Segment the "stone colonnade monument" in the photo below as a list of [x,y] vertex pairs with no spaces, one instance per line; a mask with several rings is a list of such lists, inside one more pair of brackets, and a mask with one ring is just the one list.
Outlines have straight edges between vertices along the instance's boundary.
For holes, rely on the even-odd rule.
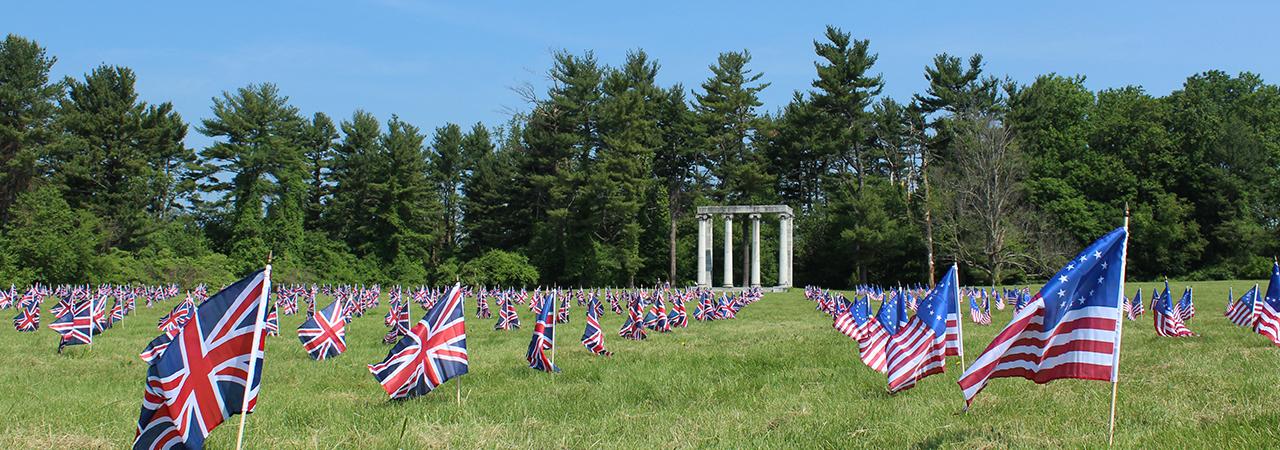
[[791,207],[784,205],[752,205],[750,206],[704,206],[696,208],[699,221],[698,246],[698,269],[697,284],[701,287],[711,287],[713,278],[712,269],[714,260],[712,247],[714,226],[712,220],[715,215],[723,215],[725,235],[724,244],[723,288],[733,288],[733,245],[732,232],[734,214],[747,214],[751,222],[751,245],[749,249],[750,259],[750,287],[761,287],[760,264],[760,220],[762,214],[776,214],[779,221],[778,268],[778,288],[792,287],[792,259],[793,213]]

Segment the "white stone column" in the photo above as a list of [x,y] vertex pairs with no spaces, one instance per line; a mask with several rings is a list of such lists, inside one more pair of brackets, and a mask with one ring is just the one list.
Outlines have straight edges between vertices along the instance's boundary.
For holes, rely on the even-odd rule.
[[778,267],[778,285],[784,287],[790,287],[792,283],[791,278],[791,237],[792,215],[785,213],[779,214],[779,235],[778,256],[779,260]]
[[699,287],[709,287],[711,284],[711,277],[710,266],[712,254],[709,248],[712,240],[710,215],[700,214],[698,217],[698,262],[696,267],[697,275],[697,283]]
[[750,253],[751,269],[750,283],[752,287],[758,287],[761,285],[760,280],[760,222],[760,214],[750,214],[752,239]]
[[723,283],[723,287],[728,288],[733,287],[733,251],[732,247],[733,237],[732,231],[733,221],[733,214],[726,214],[724,224],[724,258]]

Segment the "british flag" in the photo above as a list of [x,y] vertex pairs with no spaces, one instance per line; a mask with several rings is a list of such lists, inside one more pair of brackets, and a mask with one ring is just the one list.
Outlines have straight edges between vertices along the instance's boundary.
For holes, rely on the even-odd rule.
[[266,317],[266,321],[264,325],[264,330],[268,336],[279,336],[279,317],[277,309],[275,306],[270,306],[269,311]]
[[589,351],[595,354],[605,356],[611,356],[613,353],[605,349],[603,332],[599,324],[599,315],[603,311],[603,307],[599,302],[598,298],[592,296],[587,305],[586,325],[582,339],[582,342]]
[[490,318],[492,314],[487,299],[487,295],[485,295],[483,290],[477,295],[477,305],[476,318],[481,319],[486,319]]
[[165,332],[152,340],[139,355],[142,360],[148,364],[154,364],[155,361],[164,351],[181,330],[176,328]]
[[499,316],[498,321],[494,326],[494,330],[509,330],[520,328],[519,318],[514,303],[509,299],[505,299],[500,297],[498,301],[499,305]]
[[1195,334],[1188,329],[1176,305],[1172,300],[1168,288],[1168,284],[1166,280],[1164,290],[1152,306],[1153,318],[1156,334],[1163,337],[1180,337],[1195,336]]
[[646,339],[647,335],[643,325],[643,318],[641,314],[641,307],[638,299],[633,299],[628,302],[628,317],[622,326],[619,331],[619,336],[631,340],[642,340]]
[[368,365],[368,369],[392,399],[403,399],[426,394],[445,382],[468,372],[468,360],[462,292],[459,285],[455,285],[442,296],[425,315],[391,350],[382,362]]
[[1128,232],[1124,226],[1109,233],[1087,247],[1054,276],[1013,318],[961,377],[958,382],[968,406],[992,378],[1021,377],[1042,384],[1056,379],[1067,378],[1116,381],[1119,354],[1121,317],[1120,303],[1123,295]]
[[675,295],[672,299],[672,308],[669,314],[668,322],[671,328],[683,328],[688,326],[687,314],[684,299],[681,295]]
[[73,309],[75,303],[68,298],[65,297],[60,299],[58,303],[51,308],[50,313],[53,317],[58,318],[62,317],[64,314]]
[[346,350],[345,337],[345,327],[347,322],[344,316],[343,302],[339,299],[335,300],[302,323],[297,330],[298,337],[305,349],[314,360],[323,360],[337,356]]
[[123,321],[125,315],[125,311],[123,306],[117,297],[113,304],[111,309],[110,318],[110,323],[114,324],[115,323]]
[[962,334],[959,316],[959,292],[957,274],[957,266],[953,266],[928,295],[917,303],[917,312],[906,325],[893,334],[886,347],[888,387],[890,393],[912,388],[917,381],[933,374],[945,372],[945,355],[963,355]]
[[22,332],[34,332],[38,330],[40,319],[40,312],[39,305],[34,302],[26,306],[18,308],[19,313],[14,319],[14,326],[17,331]]
[[164,332],[174,329],[179,329],[183,327],[196,310],[196,305],[189,293],[184,300],[173,308],[170,312],[161,318],[158,322],[157,327],[159,331]]
[[59,354],[65,346],[91,344],[93,336],[98,332],[96,324],[92,321],[92,301],[85,300],[78,303],[55,321],[48,326],[61,336],[58,348]]
[[1260,307],[1262,302],[1259,296],[1259,287],[1256,283],[1252,288],[1236,301],[1229,303],[1225,316],[1233,323],[1243,327],[1254,328],[1257,323],[1261,311]]
[[203,302],[192,317],[177,333],[164,351],[148,367],[143,401],[133,449],[180,448],[202,448],[205,439],[212,430],[234,414],[253,412],[261,380],[265,336],[262,332],[270,283],[269,266],[229,286]]
[[547,372],[560,372],[559,368],[555,366],[547,351],[554,349],[554,316],[551,311],[555,308],[555,295],[546,295],[541,303],[536,320],[531,341],[526,354],[526,358],[531,368]]
[[1255,330],[1269,339],[1275,346],[1280,346],[1280,263],[1273,263],[1273,268],[1267,291],[1261,302],[1260,309]]

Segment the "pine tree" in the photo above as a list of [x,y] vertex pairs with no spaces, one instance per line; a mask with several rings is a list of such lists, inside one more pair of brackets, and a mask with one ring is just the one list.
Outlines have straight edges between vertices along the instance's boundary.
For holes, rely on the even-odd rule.
[[[275,85],[269,83],[249,85],[214,99],[213,118],[203,120],[199,132],[220,140],[200,153],[206,165],[214,170],[206,177],[205,192],[221,199],[214,203],[218,208],[217,214],[226,233],[223,249],[242,271],[258,267],[271,249],[279,257],[288,257],[299,246],[302,237],[303,213],[306,192],[303,138],[301,134],[304,123],[296,108],[288,104],[288,98],[280,94]],[[222,181],[219,174],[231,174],[230,182]]]
[[437,229],[442,230],[439,237],[444,256],[457,254],[459,237],[461,230],[462,212],[461,187],[471,164],[467,161],[463,146],[463,133],[458,125],[450,123],[436,129],[431,147],[431,158],[430,165],[431,181],[434,185],[434,192],[443,208],[441,216],[442,221]]
[[56,134],[51,126],[56,110],[56,104],[62,93],[61,84],[49,82],[49,73],[57,58],[46,56],[46,50],[33,41],[11,34],[0,44],[0,225],[9,224],[9,210],[19,195],[31,188],[33,179],[37,176],[37,163],[48,151],[44,148],[56,139]]

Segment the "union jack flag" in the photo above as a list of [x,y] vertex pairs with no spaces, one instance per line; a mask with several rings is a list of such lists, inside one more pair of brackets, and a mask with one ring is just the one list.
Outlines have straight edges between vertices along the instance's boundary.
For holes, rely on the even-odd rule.
[[1109,233],[1087,247],[1054,276],[1013,318],[957,381],[966,400],[966,409],[991,378],[1020,377],[1042,384],[1056,379],[1067,378],[1113,381],[1117,379],[1120,338],[1121,313],[1120,304],[1123,294],[1128,232],[1125,226]]
[[323,360],[337,356],[346,350],[345,337],[345,330],[346,322],[341,299],[335,299],[334,301],[303,322],[297,330],[298,337],[305,349],[314,360]]
[[110,323],[114,324],[114,323],[123,321],[125,315],[124,308],[118,298],[114,302],[111,310],[110,319]]
[[638,299],[633,299],[628,302],[628,317],[622,326],[619,331],[619,336],[631,340],[646,340],[647,334],[642,325],[643,318],[641,314],[641,307]]
[[587,305],[586,327],[582,338],[582,342],[589,351],[595,354],[605,356],[611,356],[613,353],[605,349],[603,333],[599,324],[598,318],[603,309],[597,298],[592,296]]
[[148,364],[154,364],[155,361],[164,351],[181,330],[176,328],[165,332],[152,340],[139,355],[142,360]]
[[1280,346],[1280,263],[1275,263],[1265,296],[1262,300],[1255,330],[1271,340],[1276,346]]
[[33,303],[20,309],[18,314],[14,319],[14,326],[17,331],[22,332],[34,332],[38,330],[40,319],[40,310],[38,304]]
[[957,266],[953,266],[926,297],[917,303],[917,313],[890,338],[886,349],[887,363],[888,390],[892,393],[911,388],[919,380],[930,375],[945,372],[945,355],[963,355],[959,311],[959,293],[957,273]]
[[499,306],[499,318],[494,327],[495,330],[508,330],[520,328],[519,318],[515,306],[510,299],[505,299],[500,296],[498,300]]
[[73,309],[74,303],[68,298],[61,298],[57,304],[51,308],[50,313],[53,317],[58,318],[62,317],[65,313]]
[[185,324],[196,311],[196,305],[189,294],[185,299],[159,320],[157,327],[159,331],[164,332],[174,329],[178,329],[183,328]]
[[547,351],[554,348],[554,316],[549,313],[555,308],[555,295],[546,295],[539,309],[534,328],[532,338],[527,351],[526,358],[531,368],[548,372],[559,372],[560,370],[549,357]]
[[1188,329],[1176,305],[1172,300],[1168,288],[1168,284],[1166,279],[1164,292],[1159,296],[1157,301],[1152,305],[1153,319],[1157,335],[1164,337],[1178,337],[1195,336],[1195,334]]
[[468,372],[468,359],[463,311],[463,298],[460,286],[454,285],[427,313],[391,350],[382,362],[368,365],[369,370],[392,399],[402,399],[426,394],[448,380]]
[[148,366],[146,384],[133,449],[181,448],[201,448],[209,433],[233,414],[253,412],[261,380],[265,336],[262,332],[270,286],[270,265],[229,286],[203,302],[192,317],[177,333],[164,351]]
[[58,333],[61,337],[58,348],[59,354],[65,346],[91,344],[93,336],[98,330],[92,319],[92,302],[87,300],[78,303],[54,322],[48,327]]
[[275,306],[271,306],[265,320],[264,329],[268,336],[279,336],[279,319],[277,309]]
[[1254,287],[1244,294],[1238,301],[1230,302],[1226,311],[1225,316],[1233,323],[1243,327],[1254,328],[1258,321],[1261,311],[1260,307],[1262,302],[1259,296],[1259,287],[1256,283]]

